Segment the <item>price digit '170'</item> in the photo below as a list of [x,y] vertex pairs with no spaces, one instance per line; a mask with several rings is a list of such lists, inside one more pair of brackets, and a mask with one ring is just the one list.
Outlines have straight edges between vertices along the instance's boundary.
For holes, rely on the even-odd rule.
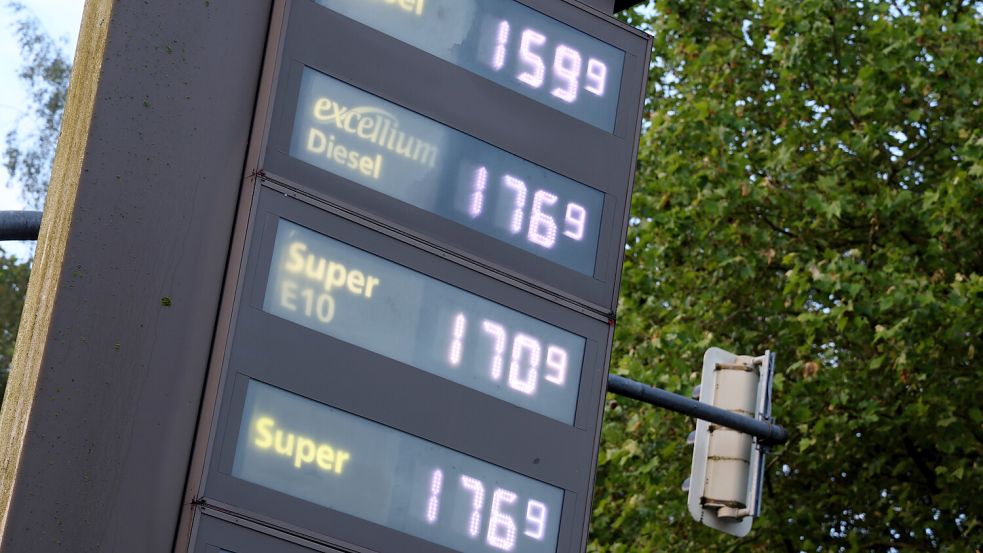
[[[512,336],[508,367],[507,384],[510,388],[528,395],[535,395],[541,372],[544,380],[561,387],[565,386],[568,370],[568,354],[565,349],[548,343],[544,356],[542,343],[536,338],[518,331]],[[487,361],[488,375],[492,381],[499,382],[505,373],[507,347],[509,343],[509,332],[503,324],[484,318],[480,325],[480,334],[485,337],[490,350]],[[460,366],[464,357],[468,331],[468,319],[464,312],[458,312],[452,318],[449,345],[447,351],[447,361],[453,367]],[[545,356],[545,369],[540,371]]]

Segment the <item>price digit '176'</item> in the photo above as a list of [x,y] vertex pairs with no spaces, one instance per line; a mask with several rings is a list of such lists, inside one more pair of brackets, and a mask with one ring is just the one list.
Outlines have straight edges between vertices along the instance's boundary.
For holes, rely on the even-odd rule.
[[[509,513],[509,508],[517,502],[518,496],[515,492],[501,488],[495,488],[492,497],[485,538],[485,542],[491,547],[505,551],[512,551],[516,546],[518,535],[518,525],[515,517]],[[466,534],[473,539],[479,538],[482,528],[483,510],[485,506],[485,487],[482,481],[462,473],[459,482],[460,488],[470,496],[470,513],[467,520]],[[526,505],[523,535],[542,542],[546,534],[548,513],[546,504],[530,498]],[[431,472],[430,491],[425,514],[426,521],[431,524],[437,524],[440,512],[440,500],[443,489],[444,472],[437,467]]]
[[[538,190],[533,193],[533,199],[528,221],[528,229],[525,236],[528,241],[539,246],[549,249],[555,246],[559,230],[556,217],[548,211],[558,203],[558,196],[545,190]],[[519,178],[506,174],[501,179],[501,186],[510,191],[512,198],[507,226],[509,233],[515,235],[520,234],[526,226],[526,216],[528,189],[526,182]],[[486,167],[480,166],[473,173],[471,188],[467,203],[467,211],[472,219],[476,219],[484,213],[489,174]],[[584,237],[588,214],[584,207],[574,202],[568,202],[565,209],[563,235],[579,242]]]

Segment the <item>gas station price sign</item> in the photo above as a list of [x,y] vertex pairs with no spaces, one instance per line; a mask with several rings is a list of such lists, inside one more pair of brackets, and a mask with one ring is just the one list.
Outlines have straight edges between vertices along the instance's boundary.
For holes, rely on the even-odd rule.
[[609,132],[614,131],[625,56],[623,51],[513,0],[316,0],[319,4],[399,40],[537,101]]
[[[571,0],[276,0],[255,122],[240,211],[213,355],[208,409],[195,462],[201,477],[193,485],[198,530],[226,523],[237,533],[292,541],[291,551],[338,547],[347,550],[437,553],[563,553],[583,550],[587,541],[606,381],[651,38]],[[224,538],[208,545],[234,551],[242,547]]]
[[556,552],[563,490],[385,426],[254,380],[249,381],[238,437],[232,474],[238,478],[429,541],[467,553],[551,553]]
[[604,196],[601,192],[309,68],[304,67],[289,153],[295,158],[549,260],[590,276],[594,273]]
[[586,342],[582,337],[292,223],[281,218],[278,225],[263,309],[274,315],[568,424],[574,422]]

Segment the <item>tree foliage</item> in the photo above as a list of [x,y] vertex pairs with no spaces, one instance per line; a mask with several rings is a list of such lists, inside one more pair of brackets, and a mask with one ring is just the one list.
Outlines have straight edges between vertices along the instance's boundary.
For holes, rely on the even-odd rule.
[[44,30],[38,19],[19,1],[9,1],[6,7],[17,17],[14,31],[19,44],[22,60],[18,76],[26,86],[30,99],[29,111],[22,115],[17,126],[6,135],[6,148],[4,154],[4,165],[13,183],[19,185],[26,201],[36,207],[42,206],[49,182],[51,167],[61,123],[71,71],[71,64],[61,47]]
[[17,332],[27,287],[30,270],[29,264],[7,255],[0,247],[0,399],[3,395],[13,355]]
[[971,551],[983,542],[983,422],[980,360],[983,311],[983,7],[979,2],[661,0],[628,20],[653,32],[655,45],[646,128],[642,138],[612,368],[615,372],[686,395],[698,382],[703,351],[712,344],[740,353],[777,352],[774,413],[791,432],[791,442],[769,455],[763,513],[748,538],[738,539],[716,533],[690,520],[680,485],[689,472],[692,452],[683,444],[693,421],[610,395],[603,433],[589,551]]

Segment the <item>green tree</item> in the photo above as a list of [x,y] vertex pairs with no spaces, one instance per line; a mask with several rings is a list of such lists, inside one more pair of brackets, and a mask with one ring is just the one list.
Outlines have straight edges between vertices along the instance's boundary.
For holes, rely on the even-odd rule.
[[30,270],[29,264],[21,261],[12,256],[8,256],[4,250],[0,247],[0,399],[3,396],[12,359],[19,322],[23,306]]
[[777,352],[774,414],[793,436],[768,459],[763,515],[748,538],[738,539],[716,533],[690,520],[680,485],[689,472],[692,452],[683,444],[693,421],[610,395],[602,438],[590,551],[973,551],[983,543],[983,412],[979,357],[983,319],[983,10],[980,2],[661,0],[627,18],[652,32],[655,44],[646,127],[642,140],[612,366],[615,372],[686,395],[698,382],[703,350],[712,344],[740,353]]

